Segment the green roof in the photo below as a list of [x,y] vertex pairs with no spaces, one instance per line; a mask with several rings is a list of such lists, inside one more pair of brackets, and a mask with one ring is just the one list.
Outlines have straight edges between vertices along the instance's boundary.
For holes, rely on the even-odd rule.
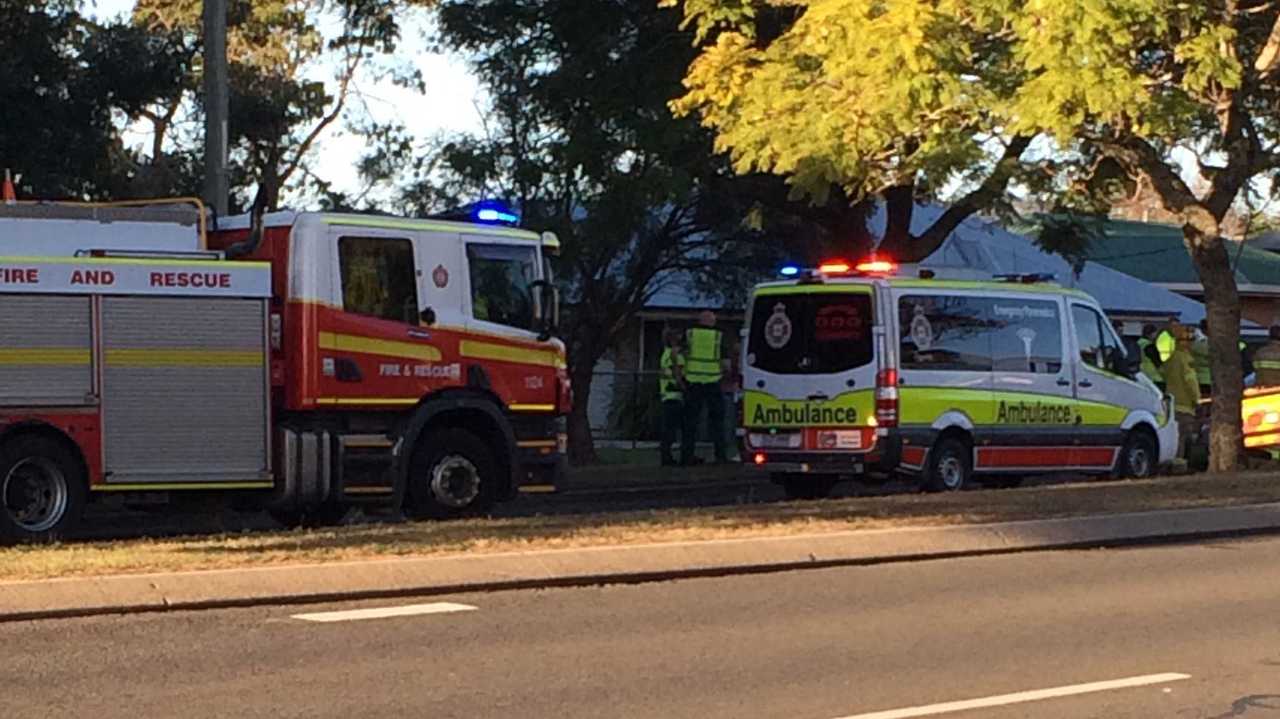
[[[1181,228],[1177,226],[1129,221],[1108,220],[1101,223],[1101,236],[1095,236],[1088,250],[1088,259],[1147,282],[1163,284],[1199,284],[1200,281],[1184,244]],[[1243,284],[1280,286],[1280,255],[1236,242],[1227,242],[1227,251],[1235,264],[1238,283]]]

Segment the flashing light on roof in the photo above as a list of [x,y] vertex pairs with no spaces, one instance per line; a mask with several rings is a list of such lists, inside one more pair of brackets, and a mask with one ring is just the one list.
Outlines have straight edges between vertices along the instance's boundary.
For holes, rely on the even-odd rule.
[[486,223],[518,225],[520,221],[520,216],[507,207],[495,202],[486,202],[476,206],[473,215],[476,221]]
[[800,272],[800,267],[793,265],[786,265],[779,270],[779,274],[785,277],[790,277],[798,275]]
[[850,264],[842,260],[832,260],[821,263],[818,268],[819,273],[826,274],[841,274],[848,273],[852,268]]
[[859,263],[855,268],[859,273],[868,274],[881,274],[885,275],[895,273],[897,269],[897,264],[887,260],[874,260],[874,259]]

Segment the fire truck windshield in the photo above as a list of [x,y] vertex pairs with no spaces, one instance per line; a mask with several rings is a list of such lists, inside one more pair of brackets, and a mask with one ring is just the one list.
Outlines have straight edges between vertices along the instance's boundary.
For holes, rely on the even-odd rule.
[[526,330],[535,330],[535,315],[532,285],[538,278],[537,254],[534,247],[492,244],[470,244],[467,249],[471,287],[473,314],[476,319]]

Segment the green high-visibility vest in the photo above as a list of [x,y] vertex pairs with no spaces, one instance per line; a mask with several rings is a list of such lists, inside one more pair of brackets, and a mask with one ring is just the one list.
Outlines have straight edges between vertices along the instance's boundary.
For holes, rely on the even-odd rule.
[[668,348],[663,351],[660,361],[659,393],[661,401],[682,401],[683,394],[679,384],[677,383],[674,368],[683,364],[679,355]]
[[1145,338],[1140,338],[1137,343],[1139,349],[1142,373],[1154,382],[1158,383],[1163,382],[1163,376],[1160,370],[1148,355],[1146,350],[1154,344],[1149,340]]
[[687,331],[687,343],[688,349],[685,365],[685,377],[690,384],[718,383],[722,377],[721,358],[721,333],[718,329],[699,327],[695,327]]
[[1175,349],[1176,340],[1171,332],[1164,330],[1158,334],[1155,343],[1162,363],[1167,362]]

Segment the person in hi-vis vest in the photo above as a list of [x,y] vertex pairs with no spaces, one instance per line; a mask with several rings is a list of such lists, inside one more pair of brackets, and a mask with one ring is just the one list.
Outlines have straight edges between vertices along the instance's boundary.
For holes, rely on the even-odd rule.
[[685,357],[682,345],[683,335],[678,329],[667,329],[664,333],[664,349],[660,361],[659,391],[661,403],[660,456],[662,466],[671,466],[677,463],[671,448],[681,434],[684,420],[684,394],[686,383],[684,376]]
[[722,333],[715,326],[715,315],[708,310],[700,314],[698,325],[688,330],[686,338],[685,378],[687,383],[684,401],[684,429],[681,447],[681,463],[688,465],[694,463],[697,432],[704,409],[707,416],[707,425],[713,444],[717,463],[727,462],[727,446],[724,429],[724,403],[720,388],[720,382],[723,372]]

